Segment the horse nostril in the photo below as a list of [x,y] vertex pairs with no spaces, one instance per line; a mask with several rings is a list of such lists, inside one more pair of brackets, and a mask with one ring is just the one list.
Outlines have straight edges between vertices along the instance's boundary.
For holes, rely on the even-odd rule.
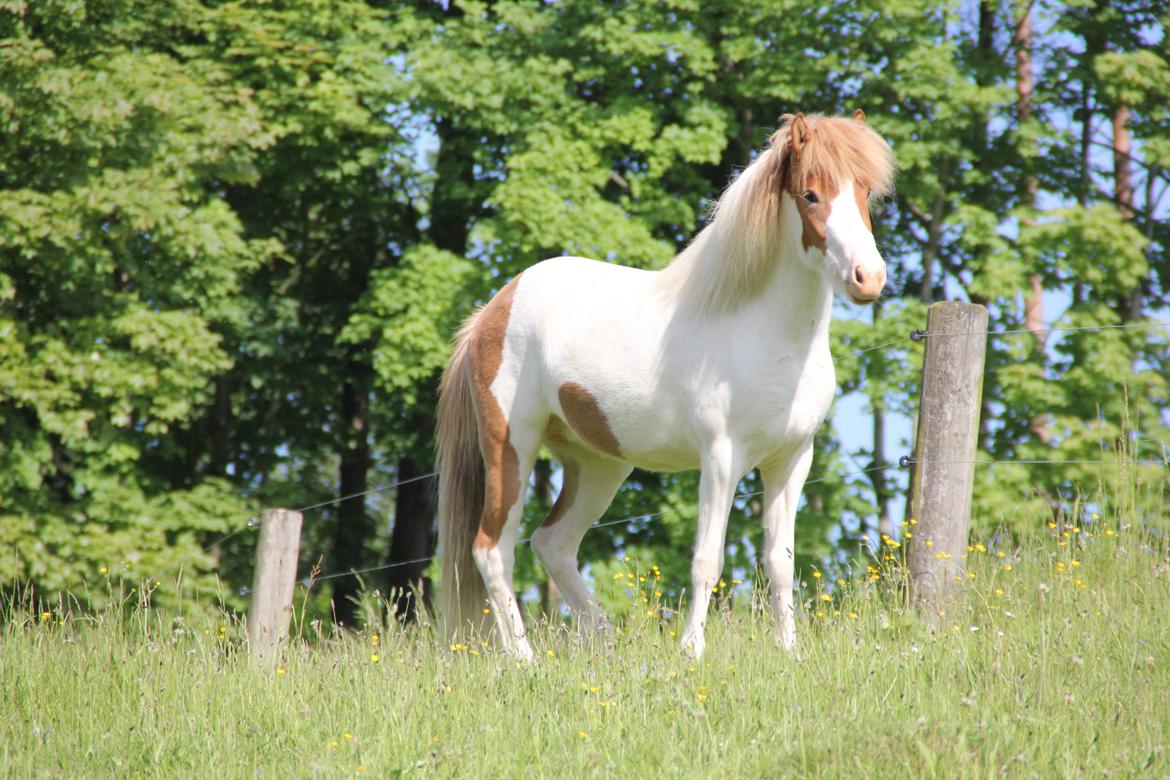
[[853,275],[855,283],[860,287],[863,287],[865,283],[865,277],[863,272],[860,266],[855,266],[854,268]]

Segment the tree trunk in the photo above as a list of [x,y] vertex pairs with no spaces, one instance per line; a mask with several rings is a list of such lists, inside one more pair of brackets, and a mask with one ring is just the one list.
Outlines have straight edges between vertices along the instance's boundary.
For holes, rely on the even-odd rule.
[[[534,499],[543,506],[551,507],[553,499],[551,478],[554,465],[547,459],[541,458],[536,461],[533,478],[534,486]],[[542,613],[548,621],[555,619],[560,613],[560,603],[559,592],[554,581],[550,577],[546,576],[539,586]]]
[[940,250],[945,208],[945,189],[946,179],[945,170],[940,177],[940,190],[933,202],[928,227],[927,243],[922,255],[923,274],[920,295],[920,300],[924,303],[929,305],[933,302],[935,285],[934,272]]
[[215,379],[214,392],[214,407],[212,427],[212,450],[209,471],[211,475],[221,477],[226,475],[227,465],[231,456],[230,450],[233,419],[231,400],[232,379],[230,375],[221,375]]
[[[1031,118],[1033,106],[1034,76],[1032,53],[1032,27],[1031,0],[1025,0],[1016,22],[1016,29],[1013,42],[1016,48],[1017,82],[1017,118],[1019,127]],[[1045,346],[1047,338],[1043,308],[1043,292],[1042,277],[1037,274],[1030,278],[1030,292],[1025,302],[1025,327],[1034,337],[1033,358],[1042,366],[1046,365]],[[1023,227],[1032,227],[1036,221],[1029,215],[1036,208],[1038,189],[1038,179],[1028,170],[1024,176],[1020,200],[1029,213],[1022,221]],[[1048,413],[1041,411],[1029,419],[1029,429],[1041,443],[1047,444],[1051,438]],[[1028,154],[1025,168],[1030,169],[1033,156]]]
[[[875,402],[873,413],[873,431],[872,460],[870,465],[869,476],[873,487],[877,509],[877,529],[881,536],[892,536],[893,530],[890,512],[890,503],[892,499],[892,491],[887,481],[885,441],[885,412],[881,405]],[[872,310],[875,327],[881,313],[880,302],[875,302]]]
[[[1031,118],[1033,109],[1033,95],[1035,86],[1032,51],[1032,27],[1031,0],[1024,0],[1017,22],[1013,41],[1016,49],[1017,81],[1017,127],[1020,127]],[[1034,208],[1038,189],[1038,180],[1029,170],[1024,177],[1022,198],[1027,208]],[[1029,155],[1026,167],[1030,170],[1032,157]],[[1031,225],[1030,217],[1026,222]]]
[[[391,600],[394,616],[402,623],[413,623],[418,617],[418,597],[422,596],[424,608],[431,612],[432,582],[423,575],[435,551],[434,521],[437,509],[437,481],[433,479],[420,479],[397,488],[394,513],[395,521],[387,563],[393,566],[388,571],[388,595]],[[414,479],[433,471],[433,464],[428,461],[419,461],[409,455],[398,461],[397,476],[399,481]]]
[[[417,598],[421,593],[426,608],[430,608],[431,582],[422,576],[428,564],[417,560],[433,556],[436,546],[437,481],[421,480],[398,488],[395,501],[394,524],[387,561],[389,585],[395,616],[400,622],[409,623],[417,619]],[[436,179],[432,196],[428,237],[435,246],[458,255],[466,254],[470,226],[476,207],[473,148],[477,142],[448,117],[440,117],[437,123],[439,146],[435,164]],[[435,375],[419,388],[419,403],[407,422],[419,442],[433,441],[435,402],[439,377]],[[433,461],[418,452],[430,452],[430,447],[414,447],[415,452],[402,456],[398,464],[398,479],[405,480],[433,471]]]
[[[352,379],[343,383],[341,390],[341,423],[344,427],[339,469],[340,498],[368,491],[368,473],[370,466],[370,452],[367,426],[368,394]],[[336,504],[336,523],[333,536],[331,566],[339,571],[360,570],[366,566],[365,543],[374,533],[374,524],[366,509],[366,496],[359,495]],[[333,605],[335,621],[344,626],[353,626],[356,613],[356,597],[360,588],[360,579],[354,575],[336,578],[333,590]],[[358,375],[359,367],[351,363],[351,377]]]

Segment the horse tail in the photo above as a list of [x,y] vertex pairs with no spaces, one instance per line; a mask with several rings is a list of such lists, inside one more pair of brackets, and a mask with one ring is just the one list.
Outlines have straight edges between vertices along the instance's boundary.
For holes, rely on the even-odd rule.
[[473,544],[478,532],[485,491],[485,467],[479,445],[479,428],[474,406],[473,367],[470,357],[470,341],[479,314],[469,317],[457,337],[454,351],[441,380],[438,408],[437,438],[439,542],[442,561],[443,629],[450,642],[467,629],[478,631],[484,627],[483,606],[488,594],[473,557]]

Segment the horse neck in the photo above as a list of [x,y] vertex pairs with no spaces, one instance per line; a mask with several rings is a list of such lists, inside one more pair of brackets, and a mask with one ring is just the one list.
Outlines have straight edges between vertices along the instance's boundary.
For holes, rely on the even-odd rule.
[[788,345],[802,344],[827,347],[833,297],[832,286],[823,273],[807,264],[799,254],[801,248],[798,240],[786,243],[780,256],[775,259],[775,267],[765,287],[758,295],[743,303],[739,315],[750,320],[765,341],[784,342]]
[[[752,248],[767,254],[745,257],[743,243],[735,240],[732,226],[716,222],[706,227],[694,241],[661,275],[664,286],[678,308],[714,327],[723,322],[734,328],[749,327],[765,339],[792,342],[826,342],[832,303],[832,288],[826,277],[803,260],[800,217],[791,203],[781,203],[781,229],[774,243]],[[742,278],[736,279],[733,264],[745,262],[756,269],[764,269],[747,289]],[[718,285],[737,285],[737,290],[719,289]]]

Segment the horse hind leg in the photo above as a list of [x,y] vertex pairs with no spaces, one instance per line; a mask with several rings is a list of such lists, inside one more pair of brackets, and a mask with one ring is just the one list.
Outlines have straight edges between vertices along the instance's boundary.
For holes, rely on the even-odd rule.
[[555,453],[562,464],[562,486],[555,503],[545,521],[532,535],[532,547],[567,604],[585,628],[602,631],[610,629],[610,623],[586,584],[578,568],[578,549],[586,531],[604,512],[632,468],[621,462],[579,454]]
[[524,661],[531,661],[534,653],[528,641],[518,602],[513,589],[513,577],[516,539],[520,527],[524,498],[524,488],[532,471],[539,442],[539,438],[505,426],[502,431],[482,436],[482,449],[485,455],[485,483],[484,504],[478,533],[473,546],[473,558],[486,586],[490,611],[494,621],[496,632],[505,652]]

